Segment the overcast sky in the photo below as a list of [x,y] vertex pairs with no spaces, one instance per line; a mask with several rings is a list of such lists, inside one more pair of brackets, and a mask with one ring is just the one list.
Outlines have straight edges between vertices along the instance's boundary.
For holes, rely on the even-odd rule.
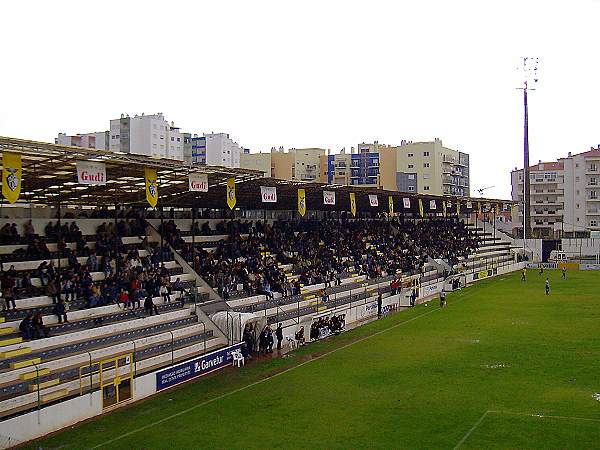
[[0,135],[52,142],[58,132],[73,133],[108,130],[109,120],[127,114],[162,112],[185,131],[201,133],[223,131],[252,152],[267,151],[273,146],[348,149],[362,141],[399,144],[402,139],[417,141],[440,138],[445,145],[471,154],[471,190],[492,185],[486,197],[510,197],[510,170],[522,164],[522,100],[517,69],[520,56],[532,55],[540,57],[540,83],[530,97],[531,161],[556,159],[569,151],[580,152],[600,144],[600,36],[598,32],[600,0],[547,1],[451,1],[246,1],[197,2],[161,1],[20,1],[1,2]]

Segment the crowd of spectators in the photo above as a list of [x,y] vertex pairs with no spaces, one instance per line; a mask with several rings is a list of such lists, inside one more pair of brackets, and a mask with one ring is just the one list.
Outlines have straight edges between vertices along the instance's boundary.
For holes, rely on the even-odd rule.
[[311,324],[310,332],[310,336],[311,340],[316,340],[328,336],[332,334],[339,334],[345,327],[345,314],[338,315],[332,315],[330,318],[326,316],[324,317],[320,317]]
[[[13,263],[5,270],[7,263],[0,264],[0,290],[5,303],[5,310],[16,309],[16,299],[45,295],[49,296],[54,304],[53,311],[60,323],[68,321],[67,315],[73,301],[79,300],[77,307],[95,307],[113,304],[132,309],[141,308],[141,302],[149,314],[159,314],[152,297],[161,296],[167,303],[172,301],[172,295],[178,291],[183,294],[184,287],[179,277],[172,285],[170,272],[161,261],[171,254],[164,248],[162,258],[160,246],[150,244],[145,236],[145,221],[134,217],[116,222],[104,222],[98,226],[93,236],[94,246],[90,246],[75,222],[48,223],[44,230],[45,236],[41,237],[29,230],[30,222],[24,224],[25,234],[21,236],[13,225],[7,228],[2,242],[12,244],[27,241],[27,248],[23,253],[24,260],[41,260],[37,268],[30,270],[16,270]],[[19,328],[25,340],[48,336],[48,328],[44,326],[41,314],[27,316],[21,323]],[[138,235],[142,243],[124,245],[121,237]],[[47,246],[46,241],[57,242],[57,251],[51,252]],[[60,255],[63,262],[60,273],[53,259]],[[102,272],[104,277],[96,277],[92,274]],[[32,277],[39,279],[39,283],[33,283]]]
[[[164,224],[164,237],[190,261],[194,258],[193,268],[226,299],[240,284],[247,295],[264,294],[271,298],[274,292],[279,292],[284,296],[298,294],[301,286],[323,283],[327,286],[340,283],[341,276],[350,270],[373,278],[401,273],[412,274],[420,272],[429,258],[442,258],[453,266],[461,256],[466,256],[474,251],[478,245],[477,237],[462,222],[451,219],[437,219],[418,221],[388,220],[384,219],[354,220],[343,220],[254,222],[231,221],[218,223],[213,231],[206,223],[197,226],[197,234],[225,234],[229,238],[219,241],[213,251],[208,251],[198,243],[194,253],[190,244],[183,241],[183,234],[172,220]],[[288,281],[280,265],[291,264],[299,278],[293,282]]]

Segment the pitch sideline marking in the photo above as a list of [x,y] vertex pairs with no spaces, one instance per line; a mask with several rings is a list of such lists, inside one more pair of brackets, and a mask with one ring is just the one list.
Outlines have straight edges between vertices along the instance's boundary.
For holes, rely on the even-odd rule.
[[[211,399],[206,400],[193,406],[151,423],[130,431],[90,448],[92,450],[100,448],[144,430],[155,426],[167,421],[188,413],[196,409],[250,388],[284,374],[301,367],[311,362],[319,360],[336,352],[347,348],[371,338],[379,335],[422,317],[441,310],[441,308],[435,308],[419,315],[385,329],[364,337],[338,348],[332,350],[316,357],[268,377],[264,378],[232,391],[220,395]],[[476,292],[472,291],[454,301],[455,304],[471,296]]]
[[562,416],[541,414],[529,413],[523,413],[507,411],[492,410],[488,410],[480,417],[476,423],[472,426],[458,443],[452,450],[456,450],[460,448],[466,441],[471,434],[479,427],[486,417],[490,414],[501,414],[522,416],[529,417],[535,417],[543,419],[549,419],[576,420],[588,421],[600,423],[600,419],[592,418],[587,418],[572,416]]
[[452,450],[456,450],[460,448],[468,438],[479,426],[483,421],[485,418],[491,411],[490,412],[489,410],[484,412],[481,416],[475,423],[467,432],[463,437],[457,444]]

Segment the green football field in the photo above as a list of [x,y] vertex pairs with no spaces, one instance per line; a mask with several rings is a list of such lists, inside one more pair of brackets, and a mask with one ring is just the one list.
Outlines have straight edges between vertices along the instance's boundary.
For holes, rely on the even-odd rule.
[[[437,301],[402,312],[304,348],[288,356],[250,365],[241,370],[229,369],[33,443],[32,448],[180,449],[231,448],[289,448],[534,449],[600,449],[600,403],[593,395],[600,392],[600,273],[570,271],[566,280],[560,279],[560,271],[546,271],[543,276],[529,269],[527,282],[520,282],[520,273],[497,277],[449,295],[447,308],[441,310]],[[543,293],[546,274],[550,277],[551,295]]]

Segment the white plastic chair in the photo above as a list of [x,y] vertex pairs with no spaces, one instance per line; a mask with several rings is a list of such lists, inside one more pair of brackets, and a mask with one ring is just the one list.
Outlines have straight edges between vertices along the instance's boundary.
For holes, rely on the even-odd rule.
[[290,348],[290,350],[292,350],[296,349],[298,345],[296,341],[293,339],[289,337],[286,337],[287,343],[288,341],[288,345]]
[[245,359],[240,350],[236,350],[231,352],[231,354],[233,358],[233,365],[239,367],[245,365]]

